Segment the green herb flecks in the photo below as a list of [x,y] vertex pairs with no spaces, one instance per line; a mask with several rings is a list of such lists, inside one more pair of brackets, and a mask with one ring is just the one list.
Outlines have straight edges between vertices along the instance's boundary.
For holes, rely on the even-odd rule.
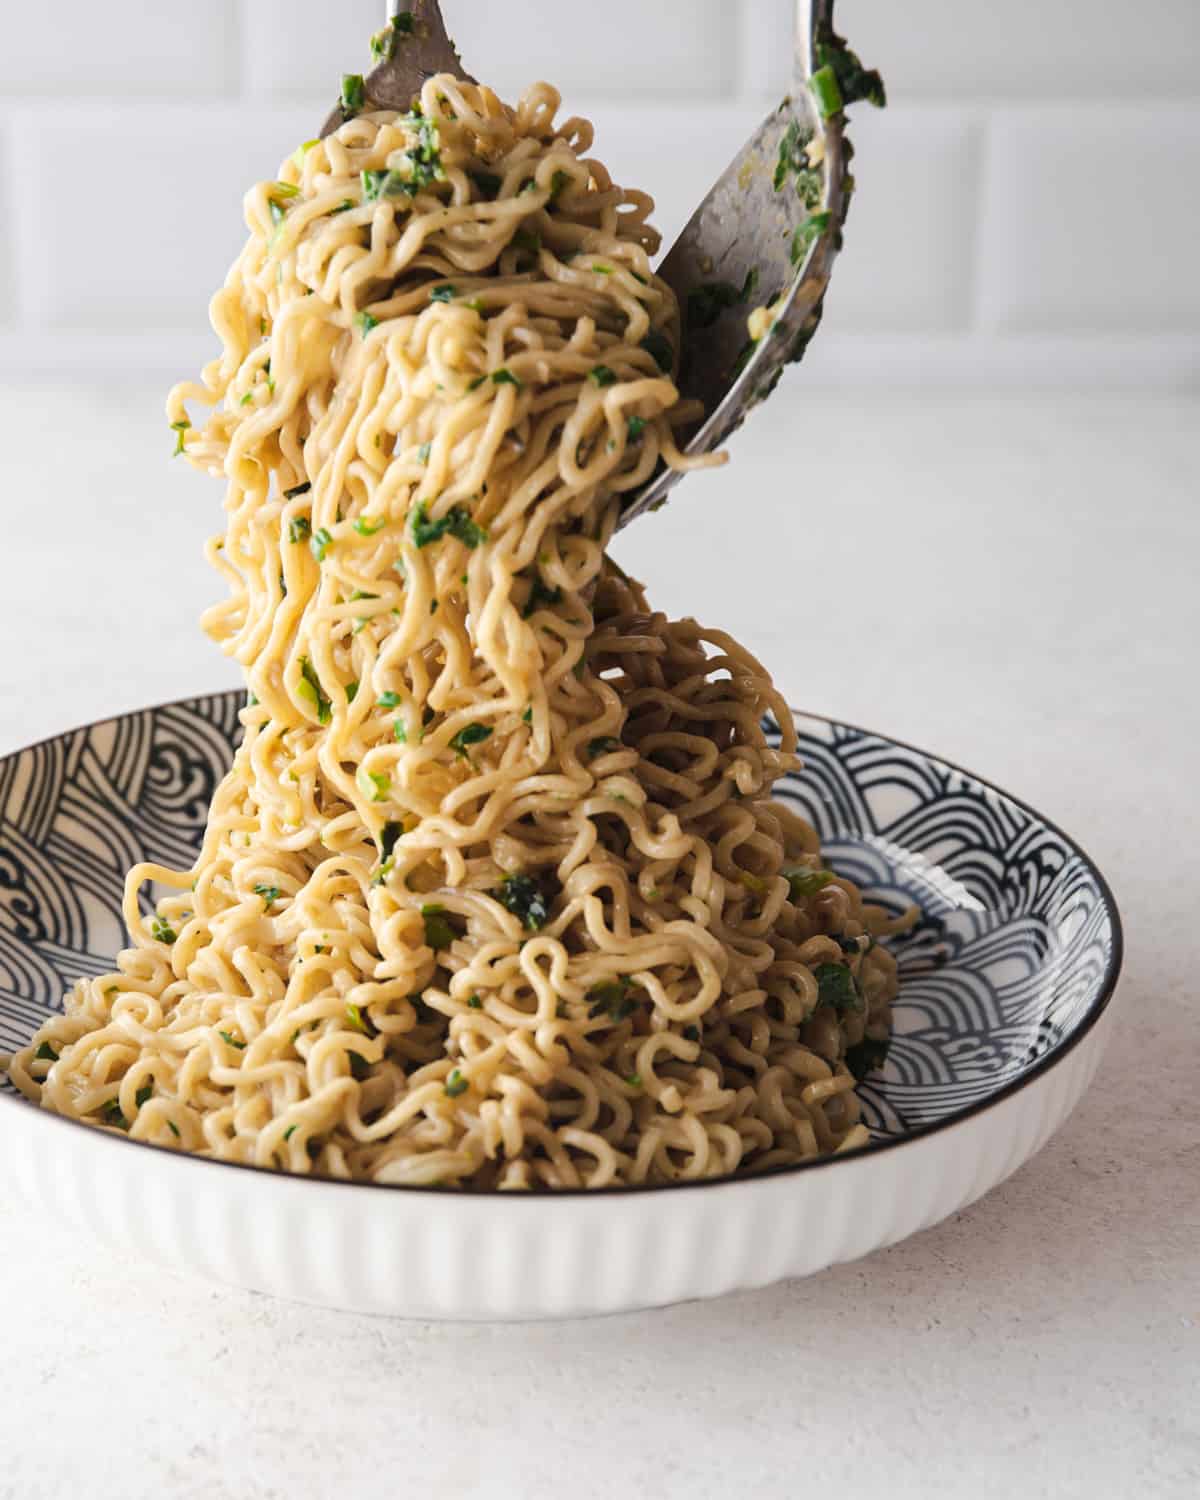
[[297,690],[300,696],[307,701],[317,714],[319,723],[328,724],[331,719],[332,703],[324,692],[316,671],[309,659],[305,656],[300,662],[301,676],[297,684]]
[[805,867],[782,871],[789,884],[792,901],[796,902],[812,897],[833,882],[835,877],[832,872],[825,870],[812,870]]
[[633,416],[628,419],[627,434],[628,443],[634,444],[639,443],[647,425],[646,419],[638,416]]
[[507,368],[502,368],[492,373],[491,380],[497,386],[504,385],[510,385],[519,391],[523,389],[523,382]]
[[377,802],[385,800],[391,789],[391,777],[385,773],[373,773],[361,766],[356,773],[356,780],[360,789],[369,800]]
[[154,939],[168,945],[174,944],[177,940],[177,934],[174,928],[165,920],[157,915],[152,918],[151,925],[151,933]]
[[377,700],[377,706],[389,709],[399,706],[401,700],[399,695],[392,691],[387,691],[381,695]]
[[153,1094],[153,1082],[142,1086],[136,1091],[135,1098],[135,1103],[139,1110],[149,1101]]
[[363,76],[359,74],[344,74],[341,81],[340,105],[347,117],[352,117],[363,108],[365,101],[365,86]]
[[323,562],[332,546],[334,539],[328,529],[322,527],[313,532],[310,538],[310,550],[318,563]]
[[590,759],[594,759],[622,748],[621,741],[610,736],[596,738],[590,741],[587,747],[587,752]]
[[546,896],[537,880],[529,875],[513,874],[505,877],[499,888],[490,893],[508,911],[519,918],[527,930],[537,932],[544,926],[549,916],[549,908]]
[[818,985],[819,1005],[832,1007],[841,1015],[849,1011],[862,1012],[865,1008],[865,1003],[856,981],[849,967],[843,964],[818,964],[812,971]]
[[410,182],[395,169],[363,169],[360,176],[364,202],[374,202],[384,199],[395,199],[411,196]]
[[464,506],[456,505],[443,516],[435,520],[429,520],[427,502],[421,501],[414,509],[412,528],[413,539],[417,548],[423,548],[440,540],[447,535],[454,537],[470,549],[474,549],[487,539],[487,532],[476,524]]
[[470,996],[467,1001],[468,1008],[477,1010],[482,1009],[483,1003],[479,995],[476,993]]
[[284,491],[283,496],[285,500],[290,500],[310,491],[312,487],[311,482],[306,481]]
[[831,211],[811,214],[795,231],[791,243],[790,256],[793,267],[800,267],[810,247],[829,226],[832,219]]
[[471,747],[484,742],[492,737],[494,731],[492,727],[477,722],[473,722],[453,736],[449,743],[451,749],[464,758],[468,758],[468,752]]
[[444,1093],[452,1099],[460,1096],[468,1090],[469,1086],[468,1080],[462,1076],[460,1070],[456,1068],[449,1075],[444,1086]]
[[557,606],[562,601],[562,590],[558,587],[550,587],[544,584],[538,575],[532,583],[529,596],[521,616],[527,620],[540,608]]
[[354,530],[363,537],[370,537],[376,534],[386,526],[388,519],[385,515],[381,517],[359,517],[353,522]]
[[596,1019],[605,1014],[613,1024],[619,1024],[630,1016],[637,1008],[637,1001],[630,997],[631,983],[625,975],[592,987],[587,994],[589,1004],[588,1019]]
[[[881,108],[886,106],[886,91],[884,83],[878,71],[865,69],[858,56],[839,40],[818,44],[816,51],[818,72],[814,77],[814,92],[821,104],[821,94],[816,91],[816,80],[827,68],[834,75],[841,107],[863,100]],[[826,113],[822,103],[822,114]]]
[[773,181],[774,191],[779,192],[784,188],[792,174],[805,170],[808,166],[807,147],[812,138],[811,132],[804,130],[796,119],[791,119],[788,124],[781,139]]
[[43,1041],[37,1049],[34,1055],[34,1060],[41,1061],[57,1062],[59,1059],[59,1053],[47,1042]]
[[101,1110],[102,1118],[106,1124],[122,1129],[128,1129],[128,1124],[120,1108],[119,1100],[115,1097],[105,1102]]
[[404,826],[402,822],[396,821],[387,821],[380,831],[379,842],[381,853],[384,859],[390,859],[394,852],[396,845],[404,833]]
[[378,326],[379,322],[369,311],[363,310],[356,314],[354,321],[361,337],[365,338]]
[[432,289],[429,295],[431,302],[446,303],[451,303],[458,294],[456,287],[451,284],[443,284]]
[[810,80],[810,89],[823,119],[829,119],[841,112],[845,105],[836,72],[832,66],[826,65],[815,72]]
[[435,953],[449,949],[457,936],[440,904],[428,904],[421,907],[421,913],[424,923],[425,942]]
[[240,1040],[236,1038],[228,1031],[221,1029],[217,1032],[225,1043],[237,1050],[244,1050],[247,1044],[244,1040]]
[[605,365],[598,365],[589,372],[589,379],[599,387],[604,388],[615,384],[618,377],[612,369]]
[[359,1006],[352,1003],[347,1003],[346,1008],[347,1025],[352,1029],[364,1035],[370,1036],[374,1035],[374,1029],[368,1025]]
[[277,886],[264,884],[256,884],[253,888],[255,893],[264,900],[264,911],[269,911],[278,900],[280,896],[280,890]]

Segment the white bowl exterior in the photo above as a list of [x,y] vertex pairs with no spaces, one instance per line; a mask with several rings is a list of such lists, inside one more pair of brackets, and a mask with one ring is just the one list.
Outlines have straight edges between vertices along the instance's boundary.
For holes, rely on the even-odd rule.
[[784,1175],[666,1190],[563,1197],[454,1194],[370,1188],[226,1167],[164,1151],[133,1149],[119,1137],[63,1121],[34,1108],[6,1108],[7,1141],[0,1159],[13,1188],[54,1215],[126,1252],[279,1297],[360,1312],[428,1319],[513,1320],[605,1314],[719,1295],[808,1274],[869,1253],[931,1226],[982,1196],[1032,1156],[1064,1121],[1095,1074],[1112,1022],[1112,1001],[1093,1026],[1039,1073],[987,1108],[900,1144]]

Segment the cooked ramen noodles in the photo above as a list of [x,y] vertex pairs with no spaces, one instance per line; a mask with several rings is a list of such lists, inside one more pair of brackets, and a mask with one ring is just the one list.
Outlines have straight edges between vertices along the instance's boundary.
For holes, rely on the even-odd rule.
[[365,112],[299,152],[244,200],[250,239],[211,306],[222,354],[168,399],[179,452],[226,484],[226,528],[207,553],[230,587],[205,627],[246,672],[244,738],[212,804],[201,851],[190,871],[141,864],[129,874],[124,908],[132,943],[110,975],[82,982],[8,1069],[18,1088],[48,1109],[155,1144],[228,1161],[374,1182],[512,1189],[651,1184],[765,1170],[865,1143],[855,1081],[887,1038],[896,980],[885,915],[823,865],[815,831],[770,794],[796,762],[792,720],[761,665],[724,633],[659,615],[607,553],[624,499],[662,466],[689,468],[680,433],[698,418],[674,383],[681,309],[650,263],[658,247],[646,194],[618,187],[590,153],[592,128],[576,117],[557,124],[558,94],[537,84],[511,109],[486,89],[441,75],[428,81],[409,114]]

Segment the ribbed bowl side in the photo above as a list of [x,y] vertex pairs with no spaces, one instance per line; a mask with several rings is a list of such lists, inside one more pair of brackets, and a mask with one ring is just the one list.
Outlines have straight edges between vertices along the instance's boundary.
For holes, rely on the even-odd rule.
[[8,1145],[2,1161],[15,1191],[59,1219],[167,1266],[295,1300],[373,1313],[426,1318],[489,1319],[555,1318],[630,1310],[756,1287],[860,1257],[937,1222],[983,1195],[1028,1159],[1065,1120],[1094,1074],[1111,1026],[1111,1006],[1096,1026],[1052,1066],[986,1110],[898,1146],[788,1175],[657,1192],[538,1199],[385,1191],[236,1170],[163,1152],[132,1150],[119,1138],[67,1124],[33,1108],[7,1111]]

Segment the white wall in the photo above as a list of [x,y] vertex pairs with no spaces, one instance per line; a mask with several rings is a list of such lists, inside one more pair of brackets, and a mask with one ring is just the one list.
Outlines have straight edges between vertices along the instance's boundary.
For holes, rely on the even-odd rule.
[[[884,70],[893,104],[883,115],[859,106],[854,120],[859,188],[824,327],[809,366],[834,381],[1166,385],[1195,383],[1200,360],[1200,0],[839,0],[838,22],[867,62]],[[128,369],[183,372],[211,352],[204,307],[241,240],[240,194],[318,126],[335,94],[340,72],[365,66],[367,38],[383,17],[383,0],[159,0],[63,0],[40,6],[6,0],[0,97],[0,375]],[[445,0],[445,11],[470,65],[507,93],[542,75],[562,86],[570,108],[597,120],[598,150],[620,177],[656,191],[668,237],[761,114],[786,87],[791,0]]]

